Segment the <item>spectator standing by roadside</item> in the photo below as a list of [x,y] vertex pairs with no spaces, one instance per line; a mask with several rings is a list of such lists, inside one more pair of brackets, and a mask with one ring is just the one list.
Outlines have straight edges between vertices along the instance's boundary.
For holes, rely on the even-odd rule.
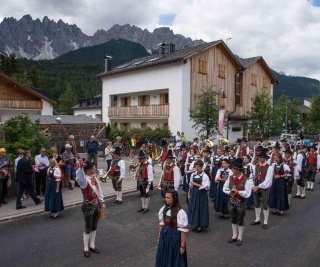
[[130,162],[132,162],[133,161],[136,148],[136,138],[135,134],[133,134],[130,141],[130,156],[129,154]]
[[3,204],[7,204],[7,201],[6,203],[5,199],[7,192],[7,183],[10,176],[10,163],[7,157],[6,156],[6,152],[5,148],[0,148],[0,206]]
[[184,132],[181,132],[181,138],[180,136],[181,144],[181,145],[185,145],[186,147],[187,143],[187,140],[185,136],[184,137]]
[[40,150],[40,154],[35,157],[35,164],[39,171],[35,173],[36,185],[36,192],[37,196],[40,196],[40,188],[41,186],[41,191],[44,197],[46,188],[47,173],[47,169],[49,166],[49,162],[48,157],[44,154],[46,154],[46,150],[45,147],[41,147]]
[[73,188],[70,179],[71,174],[73,174],[75,178],[76,171],[73,165],[76,160],[73,155],[71,151],[71,147],[72,148],[70,144],[66,144],[65,146],[65,150],[66,149],[62,155],[62,162],[66,164],[65,169],[65,178],[68,183],[68,188],[69,190],[73,190]]
[[114,149],[118,147],[119,148],[121,148],[122,143],[121,145],[122,137],[118,136],[116,138],[116,142],[114,143],[112,147],[114,148]]
[[37,205],[43,202],[43,199],[37,198],[32,186],[32,176],[34,172],[34,171],[30,163],[30,160],[31,154],[30,150],[25,150],[24,153],[24,157],[19,160],[18,162],[17,169],[16,180],[19,184],[19,192],[17,196],[16,205],[16,209],[22,209],[26,208],[26,206],[22,206],[21,199],[22,196],[25,191],[26,190],[32,198],[36,205]]
[[178,131],[175,137],[174,142],[177,143],[179,139],[181,142],[181,136],[180,131]]
[[96,168],[97,170],[97,158],[99,146],[99,143],[95,140],[95,136],[92,135],[90,138],[90,142],[89,140],[86,145],[87,154],[87,158],[89,162],[94,162]]
[[107,165],[107,172],[110,168],[113,157],[114,148],[112,146],[112,142],[110,141],[107,142],[107,147],[105,149],[105,154]]
[[[23,159],[24,150],[22,149],[18,149],[17,154],[18,152],[18,157],[15,159],[14,164],[14,171],[16,177],[17,169],[18,162],[22,157]],[[25,194],[25,192],[22,196],[21,201],[24,201],[22,200],[27,198]]]

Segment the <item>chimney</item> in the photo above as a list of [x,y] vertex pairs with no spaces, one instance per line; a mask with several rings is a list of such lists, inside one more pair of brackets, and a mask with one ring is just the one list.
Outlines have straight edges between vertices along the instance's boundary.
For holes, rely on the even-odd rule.
[[111,65],[112,59],[112,57],[107,55],[105,57],[105,72],[111,71],[112,63]]
[[162,43],[158,44],[158,54],[161,55],[165,54],[165,50],[166,44],[165,43]]
[[169,53],[175,52],[175,44],[171,43],[169,45]]

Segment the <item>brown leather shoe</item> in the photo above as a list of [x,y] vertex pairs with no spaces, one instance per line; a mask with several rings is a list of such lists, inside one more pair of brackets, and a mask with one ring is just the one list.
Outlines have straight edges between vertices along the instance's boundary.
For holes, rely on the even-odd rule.
[[300,198],[300,195],[296,195],[294,196],[292,197],[294,198]]
[[242,245],[242,241],[238,239],[237,241],[236,239],[236,246],[241,246]]
[[305,199],[305,196],[301,196],[297,199]]
[[260,221],[256,221],[258,222],[254,221],[249,224],[251,225],[259,225],[260,223]]
[[232,237],[229,239],[228,239],[227,243],[232,243],[237,241],[237,238],[233,239]]
[[90,258],[90,252],[88,251],[84,251],[84,256],[88,258],[89,256]]

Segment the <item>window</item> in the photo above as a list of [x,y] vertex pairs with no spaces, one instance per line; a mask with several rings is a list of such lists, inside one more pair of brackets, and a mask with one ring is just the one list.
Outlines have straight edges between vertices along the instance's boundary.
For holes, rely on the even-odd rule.
[[123,107],[127,107],[131,105],[131,98],[129,97],[122,97],[121,100],[121,106]]
[[236,73],[235,78],[235,101],[236,105],[241,105],[242,99],[241,100],[242,90],[242,73]]
[[251,74],[251,85],[257,86],[257,75],[255,74]]
[[168,128],[168,123],[164,123],[163,125],[163,129],[168,130],[169,126]]
[[147,123],[143,122],[142,124],[141,122],[141,130],[147,130]]
[[120,130],[125,131],[129,131],[130,129],[130,123],[120,123]]
[[226,78],[225,67],[226,66],[220,65],[219,66],[219,77],[222,78]]
[[241,127],[232,127],[232,132],[237,132],[241,131]]
[[208,73],[207,72],[207,61],[199,59],[199,67],[198,72],[204,74]]
[[113,107],[118,105],[118,99],[117,95],[113,95],[112,97],[111,95],[111,106],[113,106]]
[[139,96],[138,99],[138,105],[141,106],[145,106],[150,105],[150,95],[141,95],[143,96]]
[[160,94],[160,103],[161,105],[168,104],[169,104],[169,94],[167,93],[163,93],[165,94]]
[[263,88],[268,88],[269,86],[269,79],[267,77],[263,77]]

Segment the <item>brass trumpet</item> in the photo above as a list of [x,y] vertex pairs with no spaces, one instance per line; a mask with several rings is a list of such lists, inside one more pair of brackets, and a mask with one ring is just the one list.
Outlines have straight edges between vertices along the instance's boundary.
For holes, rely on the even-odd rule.
[[131,172],[135,172],[133,176],[132,177],[133,180],[136,180],[137,172],[137,170],[140,165],[140,163],[139,163],[135,165],[131,164],[129,167],[129,171]]
[[106,171],[104,175],[99,177],[99,180],[104,183],[105,183],[112,178],[112,173],[110,171],[110,169],[107,173]]

